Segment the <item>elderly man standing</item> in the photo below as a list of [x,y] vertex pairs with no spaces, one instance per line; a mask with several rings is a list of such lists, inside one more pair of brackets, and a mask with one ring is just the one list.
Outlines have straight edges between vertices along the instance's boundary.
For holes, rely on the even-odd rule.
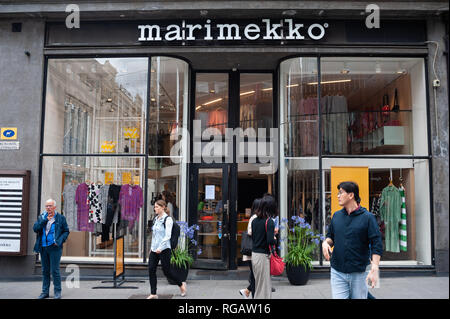
[[63,244],[66,240],[69,234],[69,229],[65,217],[56,212],[56,201],[52,199],[48,199],[45,204],[45,211],[41,214],[39,216],[33,227],[34,232],[37,234],[36,243],[34,247],[35,252],[40,253],[43,279],[42,292],[38,299],[44,299],[49,297],[50,279],[50,273],[52,274],[54,287],[54,299],[61,299],[61,290],[60,261],[62,253]]

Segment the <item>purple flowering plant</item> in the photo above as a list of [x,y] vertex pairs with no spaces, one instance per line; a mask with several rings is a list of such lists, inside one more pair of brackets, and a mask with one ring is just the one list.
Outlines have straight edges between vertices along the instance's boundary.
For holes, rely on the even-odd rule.
[[197,251],[197,254],[201,254],[201,249],[197,249],[198,242],[194,239],[195,231],[199,231],[199,226],[195,224],[189,226],[187,222],[179,221],[175,222],[180,226],[180,235],[178,244],[176,248],[172,250],[171,259],[171,264],[176,266],[179,268],[188,268],[193,264],[194,259],[189,251]]
[[285,254],[284,261],[287,265],[296,267],[297,266],[302,266],[306,269],[312,269],[312,256],[314,251],[320,243],[320,240],[324,240],[324,236],[321,234],[315,234],[311,229],[310,224],[306,222],[304,218],[297,216],[291,216],[291,223],[292,227],[289,227],[289,220],[284,217],[281,221],[280,229],[287,229],[287,235],[280,241],[287,241],[287,253]]

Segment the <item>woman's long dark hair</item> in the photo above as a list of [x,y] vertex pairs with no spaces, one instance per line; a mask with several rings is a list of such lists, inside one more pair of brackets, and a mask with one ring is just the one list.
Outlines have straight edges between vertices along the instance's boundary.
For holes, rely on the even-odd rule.
[[262,199],[260,198],[258,198],[254,200],[252,206],[251,211],[251,215],[256,214],[257,214],[257,213],[260,209],[260,207]]
[[276,202],[275,198],[272,196],[265,196],[261,199],[260,208],[256,213],[258,217],[258,218],[262,218],[265,219],[274,217],[278,215],[277,203]]

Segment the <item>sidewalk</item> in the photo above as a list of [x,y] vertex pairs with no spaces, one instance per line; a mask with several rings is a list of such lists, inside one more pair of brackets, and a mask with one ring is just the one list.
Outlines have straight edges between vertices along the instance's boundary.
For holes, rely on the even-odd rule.
[[[381,277],[380,288],[368,290],[378,299],[449,299],[449,276],[401,276],[397,277]],[[177,286],[169,285],[166,279],[158,276],[158,293],[161,299],[243,299],[239,294],[239,290],[248,286],[247,280],[210,280],[192,279],[187,282],[188,293],[185,298],[181,297]],[[135,286],[139,289],[91,289],[97,286],[111,286],[111,283],[103,283],[99,280],[80,280],[80,288],[68,288],[63,277],[63,299],[145,299],[150,292],[148,278],[139,278],[127,278],[131,280],[144,280],[143,283],[126,282],[121,286]],[[276,290],[272,295],[272,299],[331,299],[331,292],[329,278],[313,278],[304,286],[291,286],[286,278],[273,278],[272,283]],[[34,299],[41,293],[41,284],[40,280],[20,281],[12,281],[0,280],[0,299]],[[53,298],[53,284],[49,295]]]

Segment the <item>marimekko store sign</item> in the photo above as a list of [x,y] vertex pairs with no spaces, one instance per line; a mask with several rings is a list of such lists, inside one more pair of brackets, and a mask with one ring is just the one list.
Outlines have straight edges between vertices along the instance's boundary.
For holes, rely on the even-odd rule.
[[47,22],[46,27],[45,47],[51,47],[82,46],[86,47],[157,46],[225,46],[229,45],[250,46],[293,46],[314,45],[377,44],[422,44],[426,39],[425,25],[424,21],[383,21],[383,27],[378,29],[368,29],[365,25],[365,20],[349,20],[317,19],[313,20],[286,18],[262,18],[258,19],[187,19],[181,20],[167,19],[132,21],[83,21],[79,29],[68,29],[64,22]]
[[222,41],[253,41],[262,40],[266,41],[275,40],[297,41],[306,40],[320,40],[325,36],[328,23],[298,23],[292,19],[283,19],[279,20],[263,19],[259,22],[242,24],[234,23],[214,23],[209,19],[202,23],[187,23],[184,19],[179,23],[174,23],[167,25],[162,25],[155,23],[138,25],[140,42],[159,42],[163,41],[167,42],[180,41],[203,41],[207,42]]

